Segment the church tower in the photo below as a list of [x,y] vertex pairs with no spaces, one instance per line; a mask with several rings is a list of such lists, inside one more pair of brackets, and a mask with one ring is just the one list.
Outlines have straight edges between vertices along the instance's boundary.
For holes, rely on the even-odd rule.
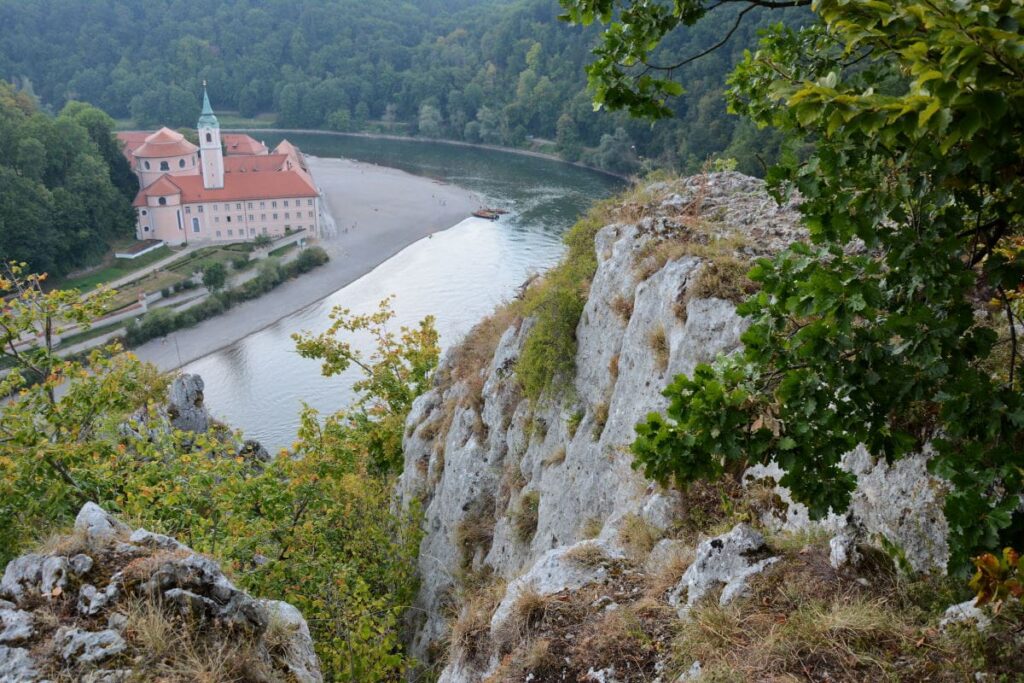
[[204,80],[203,108],[197,125],[200,147],[204,189],[219,189],[224,187],[224,165],[220,134],[219,123],[213,112],[206,90],[206,83]]

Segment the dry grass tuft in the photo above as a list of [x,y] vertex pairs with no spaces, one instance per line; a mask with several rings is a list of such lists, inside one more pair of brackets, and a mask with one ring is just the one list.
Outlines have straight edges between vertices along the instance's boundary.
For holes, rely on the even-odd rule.
[[658,324],[651,331],[648,338],[648,342],[654,356],[655,361],[659,371],[663,373],[667,369],[670,356],[670,350],[666,332],[664,325]]
[[658,529],[638,515],[634,514],[628,514],[622,519],[618,532],[618,540],[629,557],[635,561],[641,561],[649,555],[655,544],[663,537],[663,533]]
[[727,300],[738,304],[757,291],[758,285],[748,278],[747,274],[751,266],[749,262],[730,256],[719,256],[708,260],[702,265],[696,281],[689,288],[688,293],[689,299],[700,299],[715,298]]
[[591,517],[585,520],[581,529],[581,537],[584,539],[592,539],[599,536],[603,528],[603,520],[596,517]]
[[526,640],[532,630],[544,619],[549,603],[553,600],[552,596],[545,596],[530,587],[520,593],[513,603],[508,617],[494,636],[499,652],[504,653],[508,652],[518,643]]
[[474,558],[479,551],[487,552],[493,540],[495,521],[495,502],[492,496],[485,494],[473,501],[455,530],[455,542],[460,550],[460,564],[463,569],[468,569],[472,564]]
[[584,411],[578,410],[568,417],[566,424],[567,430],[570,439],[574,438],[578,430],[580,424],[585,416]]
[[620,294],[615,296],[610,305],[612,311],[621,319],[623,323],[628,323],[632,316],[634,308],[634,301]]
[[610,412],[609,402],[605,401],[594,406],[594,421],[592,437],[595,441],[599,440],[603,432],[608,420]]
[[555,449],[548,457],[543,460],[542,465],[545,467],[551,467],[556,466],[564,462],[566,457],[566,448],[564,445]]
[[566,559],[580,566],[594,568],[599,567],[609,562],[609,558],[598,544],[594,543],[583,543],[575,546],[564,555]]
[[539,514],[540,493],[536,491],[528,491],[521,496],[515,509],[512,514],[512,521],[516,534],[517,539],[522,543],[530,543],[537,529]]
[[[132,667],[139,680],[157,680],[169,683],[210,683],[278,680],[271,662],[259,652],[259,640],[197,627],[148,598],[139,598],[126,603],[127,619],[124,635],[129,645],[139,655],[133,660]],[[264,644],[271,647],[274,643],[264,640]]]
[[620,354],[616,353],[610,358],[608,368],[609,374],[612,378],[613,382],[617,380],[619,375],[619,368]]
[[505,587],[504,582],[496,582],[482,587],[464,598],[463,607],[451,630],[451,644],[462,653],[466,661],[481,663],[486,660],[489,649],[491,616],[504,595]]

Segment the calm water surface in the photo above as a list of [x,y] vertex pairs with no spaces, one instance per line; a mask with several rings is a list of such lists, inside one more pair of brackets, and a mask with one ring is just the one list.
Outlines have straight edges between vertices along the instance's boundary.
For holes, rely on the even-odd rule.
[[[395,325],[413,325],[427,315],[434,315],[444,349],[451,345],[500,302],[511,297],[525,278],[554,264],[562,253],[561,236],[591,203],[616,191],[623,184],[615,178],[553,161],[500,152],[423,142],[376,140],[319,135],[288,135],[304,152],[323,157],[343,157],[394,167],[469,188],[511,212],[496,223],[472,218],[407,248],[352,284],[221,351],[188,364],[183,371],[200,374],[206,381],[206,403],[213,414],[274,450],[292,444],[303,402],[325,413],[343,409],[352,399],[351,385],[359,376],[353,371],[331,378],[321,377],[318,363],[296,355],[291,335],[302,330],[320,332],[329,325],[328,315],[335,305],[357,312],[372,312],[383,297],[394,295]],[[372,353],[368,339],[356,339],[357,346]],[[275,146],[281,136],[265,136],[268,145]]]

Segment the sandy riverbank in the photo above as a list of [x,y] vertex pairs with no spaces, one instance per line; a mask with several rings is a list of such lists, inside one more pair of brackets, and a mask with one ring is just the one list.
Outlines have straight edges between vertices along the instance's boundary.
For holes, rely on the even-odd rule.
[[355,161],[306,156],[311,171],[326,200],[327,207],[337,225],[337,233],[318,242],[331,256],[329,263],[275,289],[258,299],[239,305],[222,315],[193,327],[176,332],[167,339],[156,339],[133,350],[142,360],[153,363],[163,371],[171,370],[233,343],[328,295],[357,279],[413,242],[459,223],[480,207],[480,199],[468,190],[394,169]]

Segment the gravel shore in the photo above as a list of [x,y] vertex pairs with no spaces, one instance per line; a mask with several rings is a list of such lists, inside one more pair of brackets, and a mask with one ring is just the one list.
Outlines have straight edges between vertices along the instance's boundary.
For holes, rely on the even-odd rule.
[[409,245],[435,232],[457,225],[480,206],[480,199],[468,190],[394,169],[343,159],[318,158],[307,155],[307,163],[326,200],[327,208],[337,225],[336,233],[317,242],[330,254],[330,262],[275,289],[256,300],[236,306],[224,314],[193,327],[175,332],[170,339],[156,339],[135,349],[136,356],[167,372],[231,344],[330,294],[357,279]]

